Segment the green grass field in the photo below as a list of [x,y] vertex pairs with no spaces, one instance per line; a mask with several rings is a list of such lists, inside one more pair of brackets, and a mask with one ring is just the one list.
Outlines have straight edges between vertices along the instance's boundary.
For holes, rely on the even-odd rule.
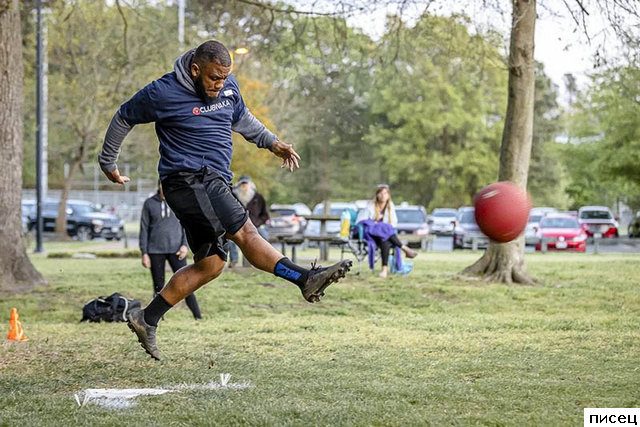
[[[197,292],[205,319],[195,323],[183,303],[169,313],[159,329],[159,345],[166,358],[161,364],[149,359],[124,324],[80,324],[81,308],[88,299],[117,291],[147,301],[150,295],[150,278],[137,259],[50,259],[34,256],[34,262],[49,280],[49,285],[21,295],[0,295],[0,333],[6,336],[10,307],[18,307],[29,342],[3,344],[0,348],[0,425],[451,425],[581,425],[584,407],[640,407],[640,255],[527,255],[528,268],[541,282],[534,287],[510,286],[461,279],[455,274],[480,255],[464,254],[421,254],[411,275],[383,280],[365,271],[331,288],[321,304],[305,304],[296,288],[264,272],[226,272],[220,279]],[[218,380],[220,373],[231,373],[231,382],[249,382],[254,386],[245,390],[193,390],[137,399],[137,405],[126,410],[107,409],[91,404],[79,408],[72,395],[86,388],[125,388],[170,387],[182,384],[203,384]]]

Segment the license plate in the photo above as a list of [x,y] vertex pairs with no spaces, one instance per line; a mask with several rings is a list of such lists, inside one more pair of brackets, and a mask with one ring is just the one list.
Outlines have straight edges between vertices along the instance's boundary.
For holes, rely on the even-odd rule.
[[556,248],[561,249],[566,249],[567,247],[568,246],[566,241],[560,241],[556,242]]
[[113,233],[117,233],[119,231],[119,227],[112,227],[111,230]]

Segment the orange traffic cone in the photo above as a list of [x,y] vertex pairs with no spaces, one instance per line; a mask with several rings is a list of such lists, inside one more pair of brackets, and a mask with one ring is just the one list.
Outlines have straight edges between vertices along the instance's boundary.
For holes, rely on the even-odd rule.
[[19,317],[18,312],[16,308],[12,308],[10,314],[10,318],[9,325],[10,323],[9,331],[7,335],[7,339],[11,341],[27,341],[28,339],[24,333]]

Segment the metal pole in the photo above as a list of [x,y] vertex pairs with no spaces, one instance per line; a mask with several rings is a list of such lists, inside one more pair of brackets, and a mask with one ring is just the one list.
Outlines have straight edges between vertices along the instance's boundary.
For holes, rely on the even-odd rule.
[[50,9],[46,8],[40,11],[43,15],[40,21],[41,29],[41,40],[42,70],[41,74],[42,82],[42,96],[41,100],[42,110],[42,114],[41,131],[40,135],[42,151],[41,158],[41,164],[42,172],[41,176],[42,182],[42,196],[45,201],[48,193],[48,53],[48,34],[47,19]]
[[37,99],[36,136],[36,245],[35,252],[40,253],[44,251],[42,242],[43,226],[42,210],[43,194],[43,142],[42,133],[44,129],[43,122],[44,109],[43,100],[43,59],[42,36],[42,0],[37,0],[37,36],[36,51],[37,73],[36,93]]
[[185,0],[178,0],[178,35],[179,47],[181,51],[184,46],[184,31],[185,9]]
[[99,188],[99,175],[98,166],[95,164],[93,164],[93,199],[96,204],[98,204],[102,205],[100,197]]

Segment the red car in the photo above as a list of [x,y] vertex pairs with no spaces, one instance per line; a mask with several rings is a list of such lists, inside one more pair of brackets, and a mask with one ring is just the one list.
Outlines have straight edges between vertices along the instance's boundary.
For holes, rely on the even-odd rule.
[[535,249],[539,252],[542,248],[542,241],[545,240],[548,250],[585,252],[586,248],[587,234],[576,218],[572,216],[564,214],[550,214],[542,218],[540,222],[538,234],[539,239]]

